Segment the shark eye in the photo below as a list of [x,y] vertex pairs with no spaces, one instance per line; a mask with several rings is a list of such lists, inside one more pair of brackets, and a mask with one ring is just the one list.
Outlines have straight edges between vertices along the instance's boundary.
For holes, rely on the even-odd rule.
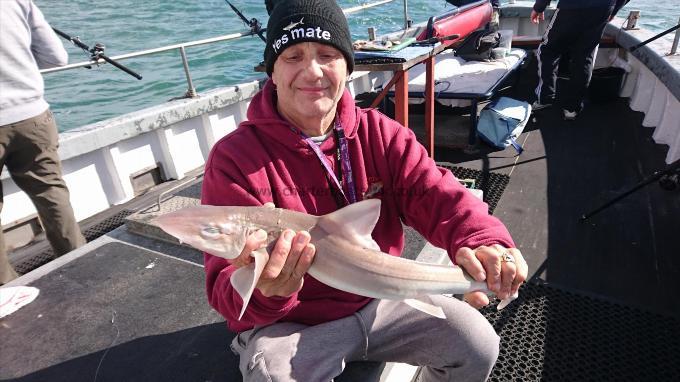
[[214,226],[206,226],[201,229],[200,234],[203,238],[208,239],[215,239],[220,236],[221,232],[219,228]]
[[219,229],[221,233],[228,235],[232,235],[236,233],[237,232],[237,228],[235,224],[230,222],[226,223],[224,223],[219,225]]

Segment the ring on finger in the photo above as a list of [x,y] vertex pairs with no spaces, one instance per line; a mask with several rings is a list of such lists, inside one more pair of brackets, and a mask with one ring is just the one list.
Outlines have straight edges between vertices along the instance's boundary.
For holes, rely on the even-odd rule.
[[513,255],[509,252],[505,251],[501,256],[501,262],[514,263],[515,263],[515,259]]

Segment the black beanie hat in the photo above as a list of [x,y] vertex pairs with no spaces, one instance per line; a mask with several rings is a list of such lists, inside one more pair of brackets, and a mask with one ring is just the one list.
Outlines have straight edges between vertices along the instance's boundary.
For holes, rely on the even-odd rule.
[[267,11],[270,15],[266,33],[267,43],[264,53],[264,59],[267,73],[271,75],[276,60],[281,52],[292,45],[302,42],[315,42],[330,45],[341,51],[346,60],[349,74],[353,71],[354,59],[351,37],[347,21],[342,10],[334,0],[266,0]]

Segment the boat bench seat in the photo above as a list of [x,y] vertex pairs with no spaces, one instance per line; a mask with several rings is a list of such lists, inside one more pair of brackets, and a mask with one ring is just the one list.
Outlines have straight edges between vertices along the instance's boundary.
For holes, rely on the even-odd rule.
[[[512,48],[504,58],[490,61],[466,61],[459,57],[452,51],[446,51],[436,56],[434,72],[434,97],[437,102],[447,106],[470,107],[470,116],[471,124],[469,136],[469,144],[473,145],[476,141],[476,132],[478,117],[478,103],[492,98],[501,90],[511,75],[518,72],[527,55],[524,49]],[[424,102],[426,79],[425,64],[418,64],[409,70],[408,74],[409,104],[419,104]],[[390,92],[389,96],[394,96],[394,92]]]

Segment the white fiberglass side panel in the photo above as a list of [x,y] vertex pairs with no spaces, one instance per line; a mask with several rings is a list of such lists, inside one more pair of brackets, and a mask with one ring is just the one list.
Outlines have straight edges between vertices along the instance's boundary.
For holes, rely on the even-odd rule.
[[638,76],[634,90],[630,100],[630,106],[632,110],[639,111],[646,113],[650,107],[656,78],[650,70],[643,66],[640,66]]
[[[76,220],[80,221],[106,209],[120,200],[123,196],[120,184],[112,173],[110,166],[110,158],[106,158],[107,153],[100,150],[88,154],[62,161],[63,178],[69,190],[71,203]],[[8,177],[3,177],[2,182],[4,194],[4,203],[0,219],[3,225],[10,225],[14,222],[27,218],[37,213],[29,197]]]
[[633,95],[637,86],[637,83],[642,65],[632,54],[628,54],[625,61],[629,64],[631,71],[627,73],[624,77],[624,82],[622,88],[620,92],[620,97],[628,98],[632,98]]
[[621,93],[622,97],[630,96],[630,109],[646,114],[641,125],[655,128],[652,137],[656,143],[668,145],[669,149],[666,158],[666,163],[671,163],[680,158],[680,103],[670,91],[666,85],[655,76],[643,63],[633,56],[629,55],[629,60],[632,70],[628,75]]
[[666,157],[666,163],[671,163],[680,159],[680,101],[668,94],[665,108],[659,123],[654,132],[652,137],[656,143],[665,144],[669,146],[669,150]]
[[192,118],[192,119],[181,121],[172,125],[164,130],[164,134],[167,144],[167,148],[170,158],[174,165],[177,179],[181,179],[188,172],[204,165],[205,161],[202,146],[208,145],[200,139],[206,136],[198,131],[203,128],[202,118]]
[[658,79],[657,78],[654,83],[650,105],[645,115],[642,125],[646,127],[654,127],[659,125],[662,119],[664,112],[667,108],[670,94],[667,88]]
[[241,108],[240,104],[235,104],[221,109],[214,113],[208,115],[208,126],[207,130],[209,130],[212,136],[213,141],[209,143],[210,148],[216,142],[236,129],[243,118],[241,115]]
[[37,213],[33,204],[29,197],[19,188],[7,174],[7,177],[3,176],[2,179],[2,189],[4,194],[3,199],[3,205],[0,217],[0,221],[3,226],[11,225],[15,222],[29,216]]
[[127,200],[134,197],[134,191],[131,180],[131,175],[143,170],[156,167],[158,161],[154,152],[159,152],[158,143],[154,140],[155,134],[146,134],[129,140],[122,141],[110,149],[110,153],[114,170],[122,189],[124,199]]
[[111,206],[110,198],[114,200],[120,198],[121,196],[119,183],[115,181],[111,173],[108,162],[103,156],[108,154],[98,151],[90,153],[62,162],[64,172],[63,177],[69,189],[71,203],[77,221],[82,220],[106,209]]

